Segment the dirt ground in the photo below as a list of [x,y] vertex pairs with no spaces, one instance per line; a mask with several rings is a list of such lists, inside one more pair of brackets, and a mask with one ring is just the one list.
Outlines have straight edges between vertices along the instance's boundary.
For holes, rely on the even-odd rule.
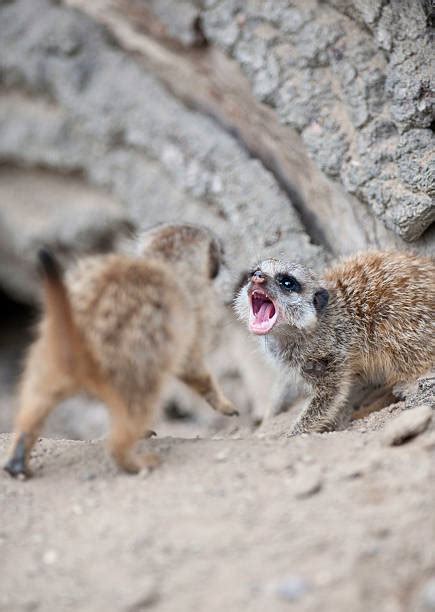
[[[161,454],[162,465],[153,472],[132,476],[120,474],[107,456],[102,438],[84,441],[44,438],[35,447],[32,462],[34,478],[26,482],[15,481],[2,471],[0,478],[0,611],[140,612],[246,611],[375,612],[427,612],[435,609],[435,418],[426,431],[405,444],[390,447],[385,441],[386,432],[403,411],[412,420],[420,408],[409,410],[403,401],[352,424],[348,431],[287,438],[293,413],[280,414],[255,431],[236,420],[214,422],[206,405],[203,418],[172,421],[165,419],[157,424],[158,437],[141,443]],[[2,389],[0,401],[2,431],[10,431],[14,374],[27,338],[12,342],[3,334],[0,374]],[[72,431],[68,420],[83,400],[78,399],[48,426],[46,436],[81,435],[80,418]],[[82,422],[88,436],[101,435],[106,411],[95,405]],[[4,458],[12,435],[0,434],[0,456]]]

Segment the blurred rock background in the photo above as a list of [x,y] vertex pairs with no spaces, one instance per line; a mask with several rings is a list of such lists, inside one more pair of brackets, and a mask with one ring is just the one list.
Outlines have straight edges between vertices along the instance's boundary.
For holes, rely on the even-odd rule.
[[[223,306],[211,362],[224,387],[243,412],[242,426],[247,427],[282,400],[279,388],[271,392],[276,375],[232,317],[229,305],[242,274],[255,258],[283,254],[319,268],[340,255],[373,247],[409,249],[422,253],[434,253],[434,78],[431,3],[414,0],[295,0],[90,0],[0,0],[0,301],[3,314],[0,325],[0,431],[10,431],[13,405],[12,394],[39,297],[34,254],[42,244],[54,250],[66,266],[80,253],[116,250],[134,232],[160,221],[195,221],[209,226],[224,240],[227,264],[217,283]],[[106,416],[102,406],[80,399],[69,402],[51,420],[49,435],[77,438],[103,435]],[[193,429],[187,419],[177,419],[177,432],[195,436],[203,425],[211,432],[224,425],[182,389],[174,388],[167,403],[168,413],[193,412],[197,419]]]

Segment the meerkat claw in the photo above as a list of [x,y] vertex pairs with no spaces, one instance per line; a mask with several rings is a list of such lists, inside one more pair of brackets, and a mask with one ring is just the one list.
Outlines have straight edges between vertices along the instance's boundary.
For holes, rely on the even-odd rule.
[[143,438],[144,439],[148,439],[157,436],[157,433],[153,430],[148,430],[144,433]]
[[5,464],[3,469],[13,477],[23,480],[28,478],[32,475],[26,465],[26,450],[25,446],[24,435],[21,435],[14,450],[13,454],[9,461]]
[[24,464],[14,459],[12,459],[6,463],[3,468],[10,476],[19,480],[27,480],[31,475],[30,473],[24,465]]

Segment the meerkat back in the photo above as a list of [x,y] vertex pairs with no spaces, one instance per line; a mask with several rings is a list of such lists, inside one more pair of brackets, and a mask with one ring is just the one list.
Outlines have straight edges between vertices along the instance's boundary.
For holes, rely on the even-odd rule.
[[332,269],[324,278],[335,286],[344,302],[352,321],[357,327],[357,344],[354,348],[355,358],[372,379],[375,374],[382,380],[392,384],[405,380],[421,373],[433,366],[435,359],[435,263],[433,259],[395,252],[374,252],[360,255],[347,260]]
[[77,269],[71,272],[67,279],[75,320],[102,374],[130,401],[139,401],[143,394],[153,388],[164,372],[174,373],[183,357],[190,337],[193,331],[193,323],[189,315],[183,290],[173,278],[165,265],[160,262],[146,261],[115,255],[110,257],[94,258],[82,261]]

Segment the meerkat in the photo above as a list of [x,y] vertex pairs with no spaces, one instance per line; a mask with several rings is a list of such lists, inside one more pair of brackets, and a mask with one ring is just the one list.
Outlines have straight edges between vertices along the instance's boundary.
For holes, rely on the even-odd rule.
[[156,456],[149,454],[140,455],[134,452],[134,444],[149,431],[151,421],[164,384],[170,376],[175,376],[195,390],[217,411],[226,415],[238,414],[233,405],[222,394],[204,363],[211,307],[216,298],[212,289],[212,281],[218,274],[221,256],[220,245],[208,230],[198,225],[160,225],[145,233],[138,242],[137,254],[115,254],[84,257],[63,277],[55,258],[47,251],[40,252],[45,307],[37,338],[30,349],[21,381],[13,447],[4,469],[13,476],[29,477],[29,455],[46,418],[60,401],[82,390],[101,399],[108,407],[111,419],[111,428],[108,443],[111,454],[122,470],[134,473],[157,462]]
[[240,319],[247,322],[250,332],[260,336],[266,349],[289,369],[299,373],[311,393],[311,402],[299,417],[290,433],[317,432],[331,431],[346,425],[351,417],[351,408],[347,402],[352,384],[358,380],[382,384],[390,388],[400,382],[412,380],[432,368],[435,360],[435,263],[433,259],[395,252],[370,252],[351,257],[328,270],[321,278],[301,264],[272,259],[263,261],[253,268],[248,281],[238,294],[235,301],[235,309]]

